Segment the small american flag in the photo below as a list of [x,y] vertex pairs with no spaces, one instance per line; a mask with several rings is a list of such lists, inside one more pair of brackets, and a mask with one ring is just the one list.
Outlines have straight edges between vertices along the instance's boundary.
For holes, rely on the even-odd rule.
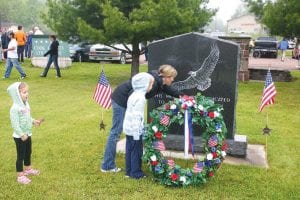
[[167,161],[168,166],[169,164],[169,168],[172,168],[170,169],[174,168],[175,163],[174,160],[170,159],[168,160]]
[[196,162],[193,168],[194,173],[199,173],[203,170],[204,164],[203,162]]
[[97,84],[96,88],[94,92],[93,99],[101,106],[107,109],[109,109],[111,106],[111,98],[112,90],[106,77],[103,70],[102,70]]
[[162,140],[158,140],[160,141],[154,141],[153,144],[153,148],[160,151],[164,151],[165,150],[165,146]]
[[274,104],[275,100],[276,90],[274,83],[273,83],[271,74],[270,69],[269,69],[267,73],[264,89],[261,104],[259,110],[259,112],[261,112],[265,106],[270,104]]
[[160,119],[160,124],[167,126],[169,124],[170,118],[170,117],[162,113],[161,112]]
[[209,147],[213,147],[218,145],[218,139],[217,135],[212,135],[214,136],[211,136],[208,142]]

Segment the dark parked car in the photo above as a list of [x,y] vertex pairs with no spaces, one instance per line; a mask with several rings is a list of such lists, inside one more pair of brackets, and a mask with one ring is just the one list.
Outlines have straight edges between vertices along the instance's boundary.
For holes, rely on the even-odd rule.
[[72,60],[72,61],[77,62],[84,62],[89,61],[89,56],[90,48],[92,45],[88,43],[81,43],[77,44],[71,44],[69,48],[70,50],[70,56]]
[[271,37],[258,37],[255,41],[255,45],[253,51],[253,57],[266,57],[277,58],[278,52],[278,43],[276,39],[277,38]]

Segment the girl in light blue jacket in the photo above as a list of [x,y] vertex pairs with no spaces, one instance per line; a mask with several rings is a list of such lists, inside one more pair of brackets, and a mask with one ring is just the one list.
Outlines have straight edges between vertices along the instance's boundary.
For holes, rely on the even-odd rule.
[[[7,90],[13,101],[13,104],[10,110],[10,117],[12,126],[14,130],[13,135],[14,140],[16,145],[17,155],[16,165],[17,177],[17,182],[23,184],[27,184],[32,181],[26,175],[39,175],[39,171],[31,168],[31,157],[32,147],[31,143],[32,129],[32,124],[39,126],[44,119],[36,120],[31,117],[29,102],[28,104],[29,89],[27,84],[22,82],[15,82],[9,86]],[[23,163],[26,169],[23,172]]]

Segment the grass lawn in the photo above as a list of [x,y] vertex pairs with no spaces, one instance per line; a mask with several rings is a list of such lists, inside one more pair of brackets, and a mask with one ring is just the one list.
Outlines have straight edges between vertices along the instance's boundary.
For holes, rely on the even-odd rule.
[[[62,70],[62,79],[55,78],[55,70],[51,68],[47,78],[40,78],[39,75],[43,69],[31,67],[28,60],[23,66],[28,76],[24,81],[30,85],[30,102],[32,116],[36,118],[44,117],[45,121],[42,126],[33,129],[33,149],[32,162],[33,166],[41,170],[41,176],[32,177],[32,183],[26,186],[17,184],[15,168],[16,152],[9,117],[9,110],[12,102],[6,91],[7,86],[19,79],[19,75],[14,67],[10,80],[0,80],[0,95],[1,99],[0,114],[0,150],[1,154],[0,165],[0,199],[231,199],[299,199],[300,195],[299,167],[300,131],[300,71],[293,72],[294,82],[275,82],[278,93],[275,105],[266,107],[263,113],[258,114],[258,108],[260,103],[264,82],[257,82],[239,83],[237,110],[237,132],[248,136],[249,143],[256,144],[265,144],[265,137],[261,134],[266,122],[266,113],[269,113],[269,126],[272,130],[271,135],[268,139],[268,160],[270,168],[268,170],[261,168],[249,166],[235,166],[224,163],[218,173],[207,184],[198,187],[176,188],[171,188],[160,185],[151,179],[151,175],[144,164],[144,170],[150,176],[142,180],[132,180],[124,177],[124,173],[112,174],[104,174],[99,171],[99,165],[108,133],[111,123],[111,110],[103,110],[104,121],[106,125],[106,132],[99,132],[99,123],[101,119],[101,109],[92,98],[101,68],[100,64],[92,63],[74,63],[72,67]],[[104,69],[112,88],[129,78],[130,65],[105,64]],[[124,154],[117,154],[117,165],[124,168]],[[5,67],[1,62],[0,72],[3,76]],[[146,71],[148,66],[142,66],[141,70]]]

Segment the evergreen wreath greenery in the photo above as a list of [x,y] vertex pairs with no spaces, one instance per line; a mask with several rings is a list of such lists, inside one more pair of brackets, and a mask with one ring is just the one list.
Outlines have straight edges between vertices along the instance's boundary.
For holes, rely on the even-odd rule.
[[[198,93],[195,97],[191,97],[185,96],[179,99],[177,98],[153,110],[150,114],[150,122],[147,126],[147,131],[144,137],[144,150],[143,161],[147,163],[153,175],[155,180],[162,184],[170,186],[178,186],[199,185],[207,182],[208,179],[214,175],[220,166],[226,155],[227,144],[225,142],[225,135],[227,131],[221,112],[223,108],[220,104],[215,104],[213,100]],[[154,142],[164,142],[161,140],[167,136],[170,124],[175,123],[182,125],[184,122],[184,113],[187,109],[191,112],[192,118],[192,123],[201,126],[204,130],[202,136],[204,143],[204,149],[205,157],[197,160],[192,170],[189,168],[184,169],[173,161],[175,160],[165,158],[161,152],[161,151],[154,147]],[[162,123],[161,119],[166,116],[170,120],[166,123]]]

